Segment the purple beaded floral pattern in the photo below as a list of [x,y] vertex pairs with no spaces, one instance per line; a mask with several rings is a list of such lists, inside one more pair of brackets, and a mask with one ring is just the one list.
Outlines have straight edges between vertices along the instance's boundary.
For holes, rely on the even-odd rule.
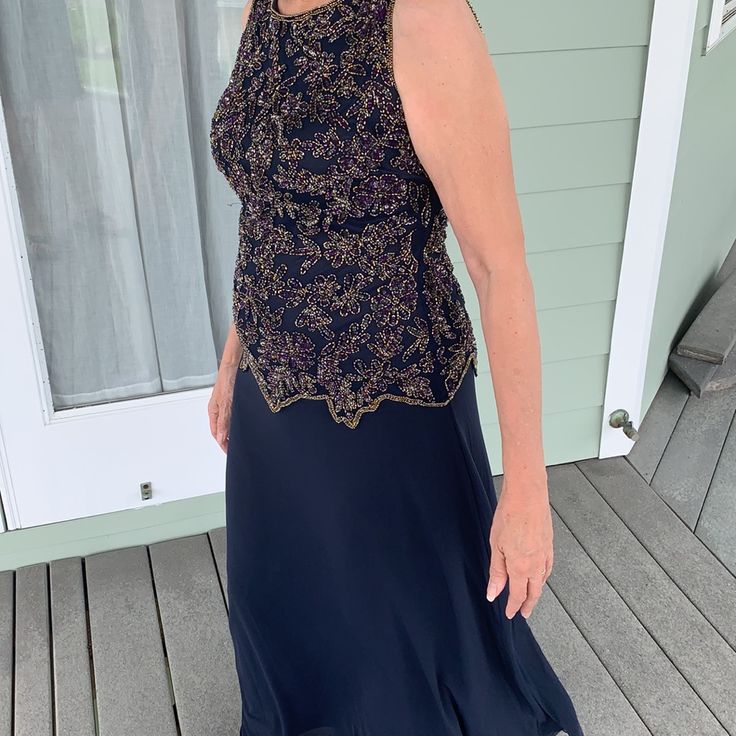
[[391,0],[335,0],[315,11],[289,17],[279,16],[270,0],[255,0],[240,42],[230,80],[214,111],[210,137],[213,160],[241,201],[238,250],[233,279],[232,317],[244,351],[240,369],[251,369],[272,412],[300,398],[324,399],[334,420],[354,429],[363,413],[375,410],[384,399],[431,406],[448,404],[471,364],[477,374],[477,347],[464,299],[445,246],[447,218],[435,189],[413,147],[392,73]]

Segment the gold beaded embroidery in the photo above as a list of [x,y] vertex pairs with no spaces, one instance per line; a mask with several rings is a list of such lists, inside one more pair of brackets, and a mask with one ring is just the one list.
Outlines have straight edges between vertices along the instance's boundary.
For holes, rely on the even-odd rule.
[[431,407],[448,404],[470,366],[478,367],[476,344],[463,296],[445,246],[447,218],[434,186],[414,151],[391,72],[389,0],[335,0],[302,13],[284,17],[276,9],[276,0],[254,0],[230,79],[213,115],[210,137],[214,160],[241,201],[238,250],[233,279],[233,319],[243,350],[240,369],[251,369],[269,407],[275,412],[300,398],[324,399],[334,420],[355,429],[361,416],[388,399]]

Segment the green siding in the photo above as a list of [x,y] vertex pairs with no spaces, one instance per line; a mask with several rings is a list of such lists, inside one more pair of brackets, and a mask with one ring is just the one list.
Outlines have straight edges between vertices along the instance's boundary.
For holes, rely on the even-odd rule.
[[[633,119],[639,116],[641,107],[641,89],[631,80],[642,79],[646,68],[647,47],[642,46],[594,49],[579,49],[551,52],[493,55],[494,65],[499,79],[503,85],[506,105],[512,130],[529,127],[560,125],[575,123]],[[591,79],[606,79],[605,93],[600,92],[590,98],[579,91],[590,86]],[[611,69],[617,70],[614,75],[609,74]]]
[[704,48],[711,6],[710,0],[700,2],[698,13],[698,27],[694,39],[676,171],[655,309],[644,388],[643,407],[648,408],[666,372],[668,356],[710,293],[709,283],[736,238],[736,157],[736,97],[734,93],[733,71],[736,67],[736,33],[731,33],[703,57],[700,51]]
[[[483,25],[508,112],[515,180],[523,220],[528,265],[534,284],[543,362],[543,425],[546,463],[551,464],[597,456],[611,331],[638,132],[653,1],[629,0],[615,4],[580,0],[562,5],[538,2],[515,4],[496,1],[475,6]],[[478,391],[481,419],[494,473],[502,472],[500,434],[477,299],[452,231],[447,245],[473,321],[480,353]]]
[[563,3],[552,3],[545,0],[528,0],[524,2],[509,2],[505,0],[472,0],[488,37],[491,53],[498,54],[579,49],[594,49],[630,46],[647,46],[653,5],[650,0],[620,0],[614,3],[601,0],[568,0]]

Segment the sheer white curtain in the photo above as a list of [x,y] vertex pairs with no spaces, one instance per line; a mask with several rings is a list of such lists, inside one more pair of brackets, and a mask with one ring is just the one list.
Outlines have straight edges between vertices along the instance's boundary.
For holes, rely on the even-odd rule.
[[212,384],[230,320],[231,281],[236,251],[239,202],[209,158],[209,122],[234,60],[243,2],[217,3],[213,0],[3,0],[0,4],[0,90],[45,356],[56,409]]

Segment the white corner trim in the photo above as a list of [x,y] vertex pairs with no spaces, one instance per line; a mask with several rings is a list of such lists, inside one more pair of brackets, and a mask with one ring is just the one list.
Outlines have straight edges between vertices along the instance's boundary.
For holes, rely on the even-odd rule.
[[658,283],[676,165],[697,10],[697,0],[654,0],[654,5],[637,145],[614,318],[603,411],[599,458],[626,455],[633,443],[622,431],[609,426],[609,416],[614,410],[625,409],[637,430],[640,424],[644,383]]

